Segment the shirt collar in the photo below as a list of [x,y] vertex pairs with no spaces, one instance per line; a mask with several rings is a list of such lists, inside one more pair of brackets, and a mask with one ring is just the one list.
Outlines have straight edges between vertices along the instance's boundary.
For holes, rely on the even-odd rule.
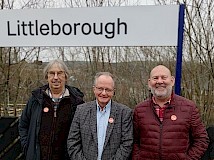
[[[111,99],[103,109],[103,111],[107,111],[105,110],[110,109],[111,105]],[[97,100],[96,99],[97,110],[101,111],[101,107],[99,105]]]
[[[164,102],[164,105],[170,104],[172,96],[171,95],[165,104]],[[152,96],[152,102],[156,105],[158,105],[156,102],[155,98],[156,97]]]

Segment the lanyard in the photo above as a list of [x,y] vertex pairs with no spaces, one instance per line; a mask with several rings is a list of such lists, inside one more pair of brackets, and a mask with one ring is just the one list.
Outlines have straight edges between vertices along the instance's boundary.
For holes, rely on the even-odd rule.
[[64,95],[65,94],[65,90],[66,90],[65,88],[62,94],[59,98],[53,98],[52,94],[51,93],[50,89],[48,89],[48,94],[54,103],[54,117],[57,117],[56,113],[58,106],[59,108],[59,103]]

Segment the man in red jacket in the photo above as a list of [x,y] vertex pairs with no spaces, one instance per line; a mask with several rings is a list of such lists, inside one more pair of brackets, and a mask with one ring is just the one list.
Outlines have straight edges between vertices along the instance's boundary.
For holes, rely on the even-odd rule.
[[174,84],[175,80],[168,68],[162,65],[159,65],[152,69],[148,83],[150,89],[152,94],[151,98],[137,105],[134,110],[134,141],[133,154],[132,159],[135,160],[199,160],[207,148],[209,140],[205,127],[202,122],[200,116],[199,112],[196,106],[192,101],[180,96],[174,94],[173,89]]

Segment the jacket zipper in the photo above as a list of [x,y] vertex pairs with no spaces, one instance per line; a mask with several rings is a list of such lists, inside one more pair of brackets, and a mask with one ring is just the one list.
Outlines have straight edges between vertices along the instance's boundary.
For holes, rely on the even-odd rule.
[[54,106],[54,118],[58,117],[57,116],[57,108],[58,107]]
[[49,149],[49,154],[48,159],[51,160],[52,159],[51,155],[52,157],[52,151],[53,145],[52,147],[54,140],[54,136],[56,124],[57,117],[56,119],[57,115],[56,117],[57,113],[56,115],[56,111],[54,108],[54,115],[52,125],[52,129],[50,137],[51,135],[51,139]]
[[159,156],[160,160],[162,159],[162,155],[161,157],[162,153],[162,133],[163,125],[161,121],[160,123],[160,139],[159,152]]
[[54,136],[56,124],[57,118],[57,109],[59,104],[60,103],[54,105],[54,113],[51,129],[51,135],[49,136],[51,136],[49,149],[48,153],[49,152],[48,160],[52,159],[51,155],[52,157],[52,151],[53,145],[52,147],[54,140]]

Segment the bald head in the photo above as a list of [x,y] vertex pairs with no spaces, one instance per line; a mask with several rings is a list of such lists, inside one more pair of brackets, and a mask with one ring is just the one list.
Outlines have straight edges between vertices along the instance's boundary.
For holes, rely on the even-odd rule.
[[171,76],[171,72],[166,66],[162,65],[159,65],[155,67],[151,70],[150,75],[150,79],[154,74],[159,73],[164,73],[166,75]]

